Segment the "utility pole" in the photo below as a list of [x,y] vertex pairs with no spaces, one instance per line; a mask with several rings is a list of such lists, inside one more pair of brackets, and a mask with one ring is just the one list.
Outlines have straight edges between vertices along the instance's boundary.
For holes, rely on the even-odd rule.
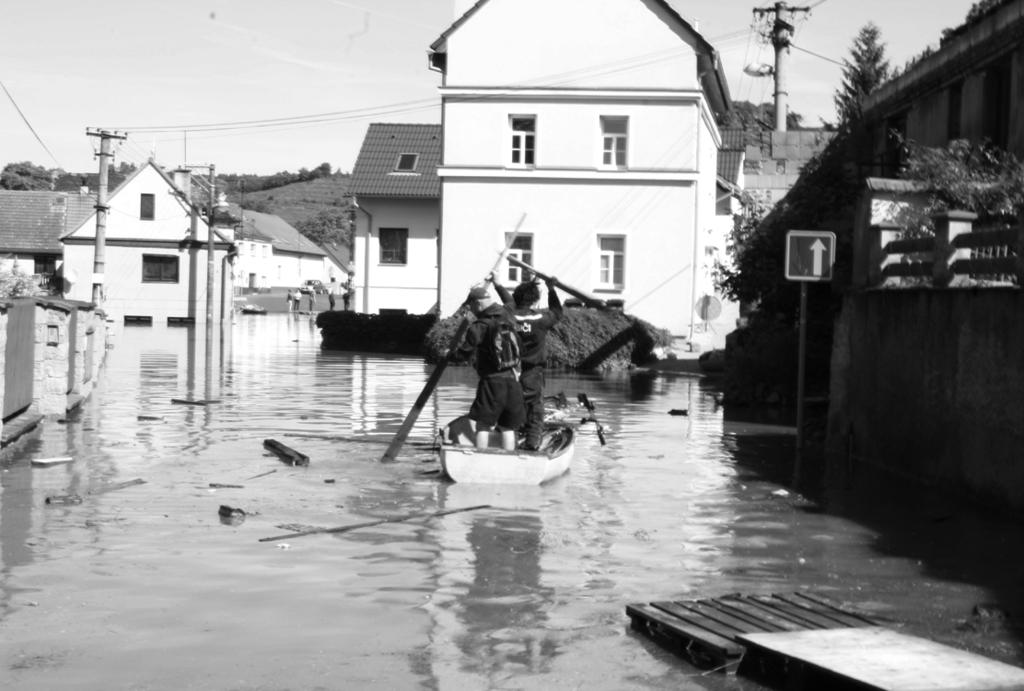
[[775,130],[782,132],[787,131],[788,99],[788,91],[786,61],[794,29],[793,18],[795,13],[810,11],[810,7],[790,7],[783,1],[778,1],[771,7],[753,9],[754,14],[759,18],[771,17],[772,21],[769,36],[775,52],[774,78],[775,84],[774,98],[775,116]]
[[214,217],[216,201],[215,165],[211,164],[209,168],[208,177],[210,188],[208,219],[207,287],[207,322],[206,329],[208,344],[211,340],[214,306],[213,300],[215,280],[215,256],[214,247],[215,243],[214,224]]
[[105,240],[107,216],[109,209],[107,198],[109,163],[109,158],[113,156],[111,149],[111,140],[115,139],[122,140],[126,139],[128,135],[114,133],[104,130],[87,129],[86,135],[100,137],[99,166],[99,178],[97,202],[95,206],[96,212],[96,224],[94,254],[94,263],[92,281],[92,302],[99,306],[103,300],[103,289],[105,265]]

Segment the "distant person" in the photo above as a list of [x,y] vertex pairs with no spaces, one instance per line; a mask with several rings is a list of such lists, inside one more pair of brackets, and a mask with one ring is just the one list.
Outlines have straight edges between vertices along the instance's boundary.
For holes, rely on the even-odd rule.
[[351,302],[354,294],[354,290],[351,275],[346,281],[344,285],[344,291],[342,295],[343,305],[343,311],[349,311]]
[[298,307],[298,295],[296,292],[289,288],[287,293],[288,311],[293,312],[297,311]]
[[335,311],[336,297],[338,286],[335,278],[332,277],[329,286],[328,291],[329,311]]
[[518,285],[510,297],[507,290],[495,280],[494,285],[499,295],[506,304],[511,300],[515,303],[514,314],[522,346],[521,360],[522,364],[520,379],[526,411],[526,421],[523,431],[525,437],[523,447],[530,450],[538,450],[543,433],[544,417],[543,392],[545,381],[545,367],[547,355],[546,341],[548,332],[562,319],[563,309],[554,287],[557,279],[549,276],[546,281],[548,309],[542,310],[535,308],[540,299],[540,292],[535,280],[524,281]]
[[486,285],[473,286],[467,299],[475,320],[469,327],[463,340],[449,356],[456,361],[472,359],[479,378],[475,397],[468,416],[474,423],[476,448],[488,448],[491,430],[497,428],[501,435],[502,448],[510,451],[515,449],[517,431],[524,425],[526,413],[518,373],[520,348],[515,319],[509,306],[500,304],[493,300]]
[[316,305],[316,291],[315,287],[311,286],[308,289],[309,311],[311,312],[315,311]]

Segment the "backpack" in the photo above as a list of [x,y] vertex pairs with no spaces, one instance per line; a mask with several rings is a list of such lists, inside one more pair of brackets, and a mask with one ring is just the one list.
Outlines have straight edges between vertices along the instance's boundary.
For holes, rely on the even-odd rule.
[[521,348],[514,318],[507,313],[503,313],[491,319],[488,325],[486,341],[492,365],[496,371],[519,370],[521,366]]

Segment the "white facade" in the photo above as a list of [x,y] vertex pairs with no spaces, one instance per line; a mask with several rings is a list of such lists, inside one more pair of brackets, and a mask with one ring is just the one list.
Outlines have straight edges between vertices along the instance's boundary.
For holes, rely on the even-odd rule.
[[[99,278],[103,285],[103,308],[111,318],[120,321],[127,317],[149,317],[155,322],[188,317],[198,322],[207,320],[208,228],[203,218],[196,219],[197,239],[191,240],[191,209],[169,179],[150,161],[122,184],[108,199],[109,210],[106,216],[103,275]],[[65,298],[91,302],[95,254],[96,217],[95,212],[79,226],[62,237],[64,254]],[[214,320],[231,311],[232,271],[228,259],[229,241],[215,234],[213,262],[214,280],[212,302]]]
[[[383,310],[404,310],[410,314],[426,314],[437,306],[439,208],[436,199],[414,200],[360,198],[355,220],[353,259],[357,268],[352,281],[356,292],[351,306],[358,312],[375,314]],[[382,232],[403,231],[406,239],[404,257],[382,251],[380,236]]]
[[[529,244],[534,268],[597,298],[623,300],[625,311],[679,335],[690,335],[699,322],[693,309],[700,294],[706,232],[715,226],[716,164],[720,136],[698,76],[698,36],[662,3],[651,0],[490,0],[479,4],[433,46],[444,55],[442,194],[440,300],[441,314],[451,314],[465,297],[467,290],[489,271],[515,225],[526,214],[519,232]],[[532,161],[524,138],[532,126]]]

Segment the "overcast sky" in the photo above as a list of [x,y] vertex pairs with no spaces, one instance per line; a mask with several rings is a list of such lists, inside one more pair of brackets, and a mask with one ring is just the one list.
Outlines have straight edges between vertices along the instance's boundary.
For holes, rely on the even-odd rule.
[[[22,2],[6,1],[0,26],[0,80],[8,93],[0,92],[0,165],[23,160],[76,172],[95,171],[97,138],[86,136],[87,128],[123,129],[130,135],[119,147],[119,160],[138,163],[153,155],[163,165],[214,163],[218,171],[261,174],[315,167],[323,162],[350,172],[369,122],[439,122],[438,74],[427,69],[428,46],[454,21],[454,0],[36,0]],[[973,0],[809,0],[793,4],[813,9],[799,16],[790,63],[790,107],[812,125],[835,120],[833,94],[841,80],[841,66],[859,29],[871,20],[879,26],[891,62],[897,67],[939,40],[941,29],[961,24]],[[734,0],[671,0],[672,5],[720,51],[733,100],[770,101],[772,80],[743,75],[744,64],[773,62],[772,50],[751,31],[753,8],[772,6]],[[197,125],[224,125],[218,130],[183,132]]]

